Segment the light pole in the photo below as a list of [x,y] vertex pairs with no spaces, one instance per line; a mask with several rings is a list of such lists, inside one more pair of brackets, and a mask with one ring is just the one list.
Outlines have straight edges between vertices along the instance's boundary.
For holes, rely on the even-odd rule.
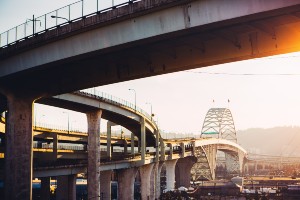
[[56,26],[57,24],[57,20],[58,18],[63,19],[70,23],[70,20],[66,18],[52,15],[51,18],[56,18]]
[[152,120],[153,115],[152,108],[152,104],[148,102],[145,103],[148,104],[151,106],[151,122]]
[[27,25],[27,21],[32,21],[33,23],[33,36],[35,33],[35,26],[36,28],[35,23],[36,21],[40,21],[40,27],[41,25],[41,21],[36,19],[35,18],[33,14],[33,19],[27,19],[26,22]]
[[64,112],[62,113],[67,114],[68,120],[68,124],[67,122],[68,128],[68,135],[70,131],[69,128],[70,128],[69,125],[69,113],[68,112]]
[[136,93],[135,89],[127,89],[133,91],[134,91],[135,97],[135,112],[136,110]]

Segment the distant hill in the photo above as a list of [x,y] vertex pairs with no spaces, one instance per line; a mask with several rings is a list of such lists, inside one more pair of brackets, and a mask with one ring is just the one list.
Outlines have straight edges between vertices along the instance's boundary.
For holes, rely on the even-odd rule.
[[272,155],[295,156],[300,156],[300,127],[277,127],[273,128],[264,129],[260,128],[256,128],[238,131],[237,130],[238,143],[243,147],[249,152],[252,153]]

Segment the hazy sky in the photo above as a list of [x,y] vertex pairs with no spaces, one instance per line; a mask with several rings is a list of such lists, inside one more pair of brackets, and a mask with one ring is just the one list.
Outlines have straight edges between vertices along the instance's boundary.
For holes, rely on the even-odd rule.
[[[137,94],[137,105],[150,113],[150,105],[145,102],[150,102],[160,127],[167,132],[172,131],[186,133],[200,133],[205,115],[209,108],[214,107],[229,107],[233,115],[235,123],[237,129],[244,129],[258,127],[264,128],[278,126],[300,126],[300,95],[298,89],[300,82],[300,54],[290,54],[277,57],[258,59],[221,65],[198,69],[187,72],[182,72],[164,75],[131,81],[100,87],[98,89],[129,101],[134,102],[134,92],[127,90],[130,88],[135,89]],[[67,0],[34,0],[21,1],[13,0],[0,0],[0,32],[3,32],[19,24],[23,23],[33,15],[38,16],[75,1]],[[39,121],[66,125],[67,119],[67,115],[62,113],[60,109],[55,110],[42,106],[36,106],[37,113],[36,117]],[[70,113],[70,123],[75,126],[86,126],[86,121],[85,116],[80,114]],[[255,75],[240,75],[242,74],[257,74]],[[226,102],[229,98],[231,103]],[[292,75],[281,75],[283,74],[294,74]],[[101,2],[111,2],[101,0]]]

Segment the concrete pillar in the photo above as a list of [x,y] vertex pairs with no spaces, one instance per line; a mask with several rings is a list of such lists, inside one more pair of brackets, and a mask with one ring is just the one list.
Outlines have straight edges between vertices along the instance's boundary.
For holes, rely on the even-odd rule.
[[6,120],[5,159],[5,178],[4,176],[5,198],[7,200],[18,200],[22,199],[31,200],[32,198],[32,165],[33,161],[32,138],[33,138],[32,129],[33,99],[20,97],[20,96],[7,95],[8,112],[7,113]]
[[151,183],[151,178],[150,180],[152,170],[153,168],[153,163],[145,165],[144,165],[139,168],[141,180],[141,196],[142,200],[146,200],[150,199],[150,193],[151,187],[150,189]]
[[165,161],[165,144],[162,137],[160,139],[160,161]]
[[173,157],[173,144],[171,143],[168,144],[169,150],[169,154],[168,158],[170,161]]
[[146,155],[146,131],[145,124],[145,120],[146,119],[142,118],[140,124],[141,122],[141,160],[144,161],[146,156],[145,153]]
[[175,168],[177,160],[177,159],[173,160],[169,160],[165,161],[166,169],[166,189],[167,191],[172,190],[174,189],[175,185]]
[[131,133],[131,154],[133,157],[135,152],[134,151],[135,144],[134,143],[134,135],[135,134]]
[[159,131],[157,130],[155,130],[156,142],[156,146],[155,144],[156,149],[155,162],[158,162],[159,160],[159,146],[160,148],[159,143],[160,140],[159,135]]
[[58,138],[56,133],[53,133],[53,160],[56,160],[57,159],[57,155],[58,143]]
[[101,200],[110,200],[111,198],[111,180],[112,170],[107,170],[109,171],[101,171],[100,174],[101,177],[100,181],[101,189],[100,187],[100,192]]
[[137,172],[137,168],[130,168],[126,169],[122,169],[117,171],[118,183],[118,199],[126,200],[130,200],[134,199],[134,187],[135,177]]
[[138,152],[141,153],[141,141],[139,137],[137,142],[138,144]]
[[50,177],[45,177],[41,178],[41,199],[49,200],[50,198]]
[[192,155],[196,155],[195,154],[196,150],[195,152],[196,148],[195,141],[193,141],[191,142],[192,146]]
[[96,200],[100,200],[100,121],[102,112],[101,110],[97,110],[97,111],[87,113],[88,129],[88,176],[87,180],[88,192],[88,198],[90,199],[92,198]]
[[186,158],[181,158],[177,161],[175,169],[175,177],[176,185],[175,183],[176,188],[183,186],[187,188],[190,187],[191,173],[191,169],[196,162],[197,161],[196,159],[195,157],[184,157]]
[[76,199],[76,175],[69,175],[67,176],[58,176],[57,179],[56,198],[56,200],[72,200]]
[[184,158],[185,156],[185,145],[182,141],[182,143],[180,143],[181,151],[181,158]]
[[126,139],[123,140],[124,148],[124,154],[127,155],[128,154],[127,147],[128,147]]
[[112,156],[111,150],[112,146],[111,145],[111,122],[108,121],[107,124],[107,154],[108,160],[111,160],[111,154]]
[[154,174],[154,192],[153,190],[154,199],[158,199],[160,198],[161,190],[161,180],[160,182],[161,174],[161,170],[164,163],[165,162],[159,162],[155,163],[155,164],[153,168]]
[[244,169],[245,167],[244,172],[245,174],[249,174],[249,167],[248,163],[246,163]]
[[216,166],[216,162],[217,146],[215,145],[207,145],[209,146],[205,149],[208,162],[210,167],[211,174],[213,181],[215,178]]

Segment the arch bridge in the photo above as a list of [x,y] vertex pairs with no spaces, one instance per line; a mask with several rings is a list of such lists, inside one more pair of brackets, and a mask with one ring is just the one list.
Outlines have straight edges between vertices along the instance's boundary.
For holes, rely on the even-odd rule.
[[[292,52],[299,51],[300,0],[253,0],[249,1],[227,0],[144,0],[138,1],[134,0],[98,11],[98,4],[92,13],[85,13],[82,5],[82,14],[61,24],[56,24],[51,27],[45,27],[50,23],[52,12],[44,15],[40,18],[32,20],[33,26],[38,19],[44,25],[43,30],[26,34],[26,24],[13,28],[1,35],[0,64],[0,112],[7,107],[10,112],[7,119],[6,156],[6,173],[11,175],[5,180],[10,186],[7,191],[7,199],[31,199],[33,157],[32,146],[32,105],[37,99],[65,93],[87,88],[100,86],[124,81],[219,64]],[[97,122],[100,112],[89,112],[88,117],[90,123],[89,136],[93,130],[96,138]],[[69,11],[65,16],[70,16],[70,11],[71,6],[61,8]],[[95,181],[99,180],[96,172],[93,176]],[[61,13],[60,9],[52,13]],[[214,48],[220,45],[224,48]],[[79,1],[83,4],[88,1]]]

